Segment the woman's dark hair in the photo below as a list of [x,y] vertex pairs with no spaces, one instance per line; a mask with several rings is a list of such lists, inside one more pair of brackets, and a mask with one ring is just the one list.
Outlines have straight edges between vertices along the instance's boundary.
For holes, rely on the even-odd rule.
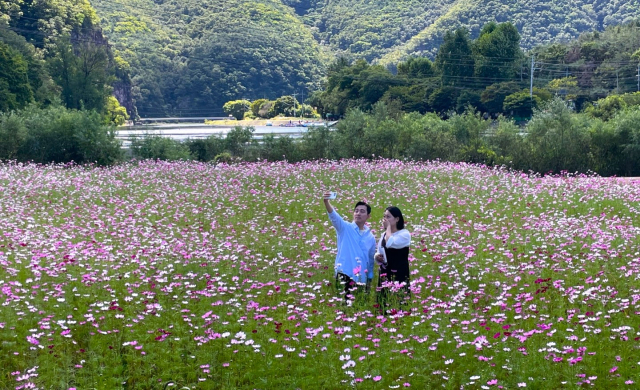
[[405,222],[401,211],[398,207],[392,206],[390,206],[385,209],[392,215],[392,216],[399,219],[396,225],[396,229],[400,230],[404,229]]

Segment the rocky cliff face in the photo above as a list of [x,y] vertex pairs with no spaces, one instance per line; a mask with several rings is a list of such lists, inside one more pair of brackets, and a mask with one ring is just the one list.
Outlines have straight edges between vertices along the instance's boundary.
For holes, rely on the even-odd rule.
[[139,117],[132,94],[132,85],[131,81],[129,77],[125,80],[119,79],[112,85],[113,89],[113,93],[116,98],[121,106],[125,107],[130,117],[130,119],[135,120]]

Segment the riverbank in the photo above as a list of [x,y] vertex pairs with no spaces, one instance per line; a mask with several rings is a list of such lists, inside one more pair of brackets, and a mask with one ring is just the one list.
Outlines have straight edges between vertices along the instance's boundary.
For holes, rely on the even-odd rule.
[[318,119],[309,119],[307,118],[303,119],[292,117],[277,117],[279,118],[265,119],[256,119],[234,120],[223,120],[205,121],[205,124],[216,126],[240,126],[244,127],[249,126],[269,126],[268,121],[272,126],[291,125],[302,126],[312,124],[321,125],[325,123],[325,121]]

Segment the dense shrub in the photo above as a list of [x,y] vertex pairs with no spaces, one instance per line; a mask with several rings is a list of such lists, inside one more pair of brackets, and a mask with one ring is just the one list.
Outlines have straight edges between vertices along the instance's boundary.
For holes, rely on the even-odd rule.
[[609,156],[620,151],[619,159],[614,161],[619,168],[615,173],[620,175],[629,176],[640,176],[640,164],[637,163],[640,161],[640,128],[638,124],[640,123],[640,107],[636,106],[632,108],[619,113],[607,125],[609,132],[615,134],[615,136],[610,144]]
[[309,160],[326,159],[324,158],[333,159],[338,158],[335,148],[335,133],[327,127],[323,126],[318,126],[316,127],[311,127],[303,134],[302,139],[299,145],[301,158]]
[[590,122],[585,114],[575,114],[562,99],[555,99],[546,105],[544,109],[538,112],[526,126],[528,134],[527,139],[533,152],[529,165],[532,169],[542,173],[566,171],[571,172],[585,172],[589,170],[589,152],[590,145],[589,126]]
[[[534,112],[532,119],[524,126],[519,126],[512,120],[501,117],[495,120],[485,118],[471,107],[461,114],[452,113],[448,120],[436,114],[402,113],[392,104],[376,103],[369,113],[352,108],[334,129],[324,126],[308,128],[301,138],[281,137],[271,134],[256,138],[252,127],[234,127],[226,136],[214,135],[204,139],[193,139],[183,142],[155,135],[131,139],[131,156],[140,159],[182,160],[195,159],[200,161],[234,163],[261,159],[273,161],[284,160],[291,161],[354,158],[391,158],[400,159],[462,161],[490,165],[502,165],[519,170],[552,173],[593,171],[601,175],[640,176],[637,162],[640,158],[640,108],[633,106],[616,111],[615,115],[606,121],[583,113],[576,113],[563,99],[555,98]],[[99,113],[52,107],[46,109],[30,106],[25,110],[0,115],[0,159],[39,162],[66,162],[112,164],[122,159],[122,152],[113,127],[103,125]]]
[[286,136],[276,137],[272,134],[264,135],[260,149],[260,154],[261,158],[271,161],[299,161],[300,157],[300,149],[292,138]]
[[188,160],[192,159],[191,153],[187,144],[170,138],[166,138],[158,135],[148,135],[144,137],[132,138],[131,143],[131,150],[134,157],[142,159],[157,159],[170,161],[181,160]]
[[115,138],[115,130],[112,126],[103,124],[101,115],[94,111],[71,110],[58,106],[43,108],[32,105],[23,110],[0,114],[0,158],[41,163],[53,162],[58,163],[70,162],[83,163],[96,163],[100,165],[112,164],[122,159],[121,143]]
[[222,137],[218,135],[212,135],[204,139],[191,139],[186,142],[192,156],[197,160],[206,162],[214,160],[219,154],[225,151],[226,147],[226,140]]

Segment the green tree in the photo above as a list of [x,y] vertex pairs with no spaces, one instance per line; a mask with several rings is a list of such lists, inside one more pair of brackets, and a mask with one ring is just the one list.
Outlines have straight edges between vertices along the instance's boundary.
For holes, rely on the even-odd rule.
[[468,30],[464,28],[458,28],[453,34],[449,31],[445,33],[442,44],[438,50],[435,60],[435,65],[442,75],[442,82],[446,85],[465,85],[470,77],[474,75],[474,62],[471,43]]
[[533,92],[533,98],[529,90],[524,90],[513,93],[505,97],[503,105],[503,111],[507,113],[511,113],[513,116],[523,118],[530,118],[532,115],[534,110],[540,107],[544,103],[551,100],[552,96],[550,92],[546,90],[534,87]]
[[404,76],[412,78],[422,78],[433,77],[436,73],[434,65],[432,61],[425,57],[410,57],[407,61],[399,63],[397,67],[397,75]]
[[495,153],[488,148],[484,139],[484,134],[487,132],[490,122],[482,118],[479,112],[471,109],[461,114],[454,114],[448,121],[449,130],[455,137],[457,142],[460,146],[460,154],[458,158],[463,161],[477,163],[493,164],[495,157]]
[[190,139],[186,142],[191,155],[192,156],[199,161],[207,162],[212,161],[219,155],[225,151],[226,145],[225,139],[216,133],[204,139]]
[[485,110],[492,114],[500,114],[504,112],[504,102],[506,97],[521,90],[517,83],[513,82],[504,82],[491,85],[485,88],[481,95],[481,101]]
[[[8,29],[0,25],[0,41],[3,45],[7,45],[20,54],[27,65],[27,81],[33,94],[33,100],[42,104],[48,105],[59,101],[59,89],[51,78],[46,67],[46,63],[42,58],[42,54],[30,43],[27,42],[25,38]],[[3,72],[14,72],[21,67],[12,68],[13,64],[6,67],[2,65]],[[16,80],[15,85],[9,83],[12,88],[20,87],[21,82]],[[24,106],[19,104],[20,107]]]
[[612,143],[619,146],[618,150],[614,149],[609,153],[613,154],[619,150],[621,153],[616,154],[621,157],[618,164],[619,168],[618,172],[623,175],[628,176],[640,176],[640,166],[637,161],[640,161],[640,129],[637,124],[640,123],[640,110],[637,106],[631,109],[625,110],[618,113],[613,120],[609,121],[606,126],[615,130],[616,139]]
[[227,134],[226,139],[225,137],[226,149],[234,156],[244,158],[246,149],[253,139],[253,132],[256,130],[252,127],[245,127],[237,126],[230,130]]
[[0,114],[0,160],[12,160],[18,158],[20,150],[23,146],[28,136],[28,130],[25,124],[24,118],[20,115],[16,115],[13,113],[8,113],[4,114]]
[[23,107],[33,100],[33,93],[29,83],[27,62],[20,53],[1,41],[0,44],[0,111],[4,111],[11,110]]
[[410,86],[392,86],[386,91],[381,100],[387,104],[391,104],[395,101],[400,103],[402,111],[407,112],[414,112],[425,113],[428,109],[428,104],[427,99],[425,96],[427,91],[424,85],[412,85]]
[[555,98],[544,105],[543,110],[536,110],[531,120],[526,126],[527,140],[531,148],[532,158],[529,166],[539,172],[546,173],[551,172],[558,173],[562,171],[575,172],[585,172],[589,169],[590,155],[590,137],[589,128],[590,124],[586,115],[582,114],[575,114],[565,101],[559,98]]
[[250,107],[251,111],[255,117],[260,117],[260,109],[262,105],[268,101],[268,99],[257,99],[250,104]]
[[482,84],[487,85],[498,82],[515,78],[520,69],[524,55],[519,45],[521,37],[516,27],[510,23],[504,23],[498,24],[492,22],[485,25],[473,45],[473,53],[475,60],[475,75]]
[[[121,144],[118,140],[113,126],[104,125],[102,116],[94,110],[90,111],[70,110],[60,106],[50,106],[42,108],[34,103],[21,110],[6,113],[4,118],[0,122],[0,126],[7,126],[0,129],[4,142],[13,145],[10,149],[14,151],[16,159],[20,161],[32,161],[38,163],[64,163],[73,161],[79,164],[86,163],[96,163],[100,165],[110,165],[120,160],[122,156]],[[14,146],[20,145],[16,154]]]
[[591,158],[590,165],[590,169],[599,174],[605,176],[631,174],[637,164],[634,162],[629,165],[628,157],[639,157],[628,154],[629,150],[625,151],[625,146],[629,145],[630,135],[629,131],[623,125],[622,129],[615,125],[614,121],[606,122],[596,118],[592,119],[589,131],[591,140],[590,147],[590,152]]
[[369,117],[366,113],[358,109],[352,109],[347,112],[344,119],[338,122],[337,129],[335,133],[335,139],[339,157],[344,158],[355,158],[368,157],[366,146],[363,141],[366,128]]
[[515,121],[502,117],[498,118],[498,124],[491,136],[487,137],[487,142],[490,148],[495,151],[498,157],[496,163],[507,165],[516,169],[520,169],[525,171],[531,169],[531,149],[525,138],[522,129],[513,122]]
[[120,104],[116,98],[112,96],[109,96],[105,108],[104,118],[106,124],[112,124],[118,126],[122,126],[129,118],[126,109],[122,106]]
[[95,110],[102,113],[112,90],[110,85],[114,80],[113,75],[114,69],[109,60],[106,46],[88,40],[78,43],[76,47],[72,46],[69,34],[57,39],[53,57],[49,61],[49,69],[52,76],[61,88],[61,97],[66,107],[72,109],[80,109]]
[[[360,60],[351,65],[343,58],[339,58],[329,69],[326,90],[319,95],[320,107],[323,114],[330,113],[337,116],[343,116],[349,108],[355,108],[365,111],[371,110],[374,104],[382,98],[390,87],[403,84],[384,67],[377,65],[371,66],[365,60]],[[316,101],[315,96],[312,101]]]
[[291,117],[295,116],[296,112],[299,114],[299,104],[297,100],[292,96],[283,96],[277,99],[276,99],[272,108],[274,116],[281,115]]
[[262,140],[261,157],[269,161],[287,161],[294,162],[299,160],[299,150],[295,142],[292,138],[285,136],[276,137],[274,134],[266,134]]
[[627,106],[625,99],[620,95],[611,95],[599,100],[592,105],[585,108],[584,112],[588,115],[593,118],[598,118],[604,121],[608,121],[614,118],[619,111],[624,110]]
[[177,140],[157,135],[151,135],[149,136],[132,138],[130,147],[134,157],[142,159],[156,159],[168,161],[188,160],[192,159],[188,145],[185,144]]
[[251,106],[251,102],[247,100],[234,100],[226,102],[223,106],[223,109],[226,114],[232,116],[238,120],[244,119],[244,116]]
[[371,110],[376,103],[381,99],[389,88],[400,83],[395,76],[390,73],[387,69],[379,65],[372,66],[368,66],[360,72],[356,83],[358,99],[358,107],[364,110]]
[[577,96],[579,89],[577,80],[574,76],[567,77],[551,80],[548,84],[546,88],[557,95],[562,97],[566,100],[575,100]]
[[458,97],[460,93],[460,89],[450,86],[445,86],[435,90],[429,95],[428,99],[428,103],[431,110],[440,114],[444,116],[451,111],[455,111]]
[[468,109],[469,106],[477,110],[482,111],[483,106],[481,100],[481,92],[474,90],[463,90],[457,98],[456,103],[455,112],[461,113]]
[[301,151],[301,158],[309,160],[325,159],[326,158],[332,159],[337,158],[334,136],[334,132],[329,127],[323,126],[316,126],[308,128],[303,134],[300,145]]
[[262,118],[271,118],[275,116],[275,113],[273,109],[274,103],[276,102],[267,100],[261,104],[259,109],[258,112],[258,116]]
[[[401,132],[398,137],[398,142],[404,156],[409,156],[415,159],[421,159],[428,160],[441,159],[447,161],[457,161],[459,150],[459,145],[455,137],[450,130],[449,124],[433,113],[428,113],[418,118],[413,114],[407,114],[400,123]],[[418,119],[414,126],[406,123],[413,119]]]

